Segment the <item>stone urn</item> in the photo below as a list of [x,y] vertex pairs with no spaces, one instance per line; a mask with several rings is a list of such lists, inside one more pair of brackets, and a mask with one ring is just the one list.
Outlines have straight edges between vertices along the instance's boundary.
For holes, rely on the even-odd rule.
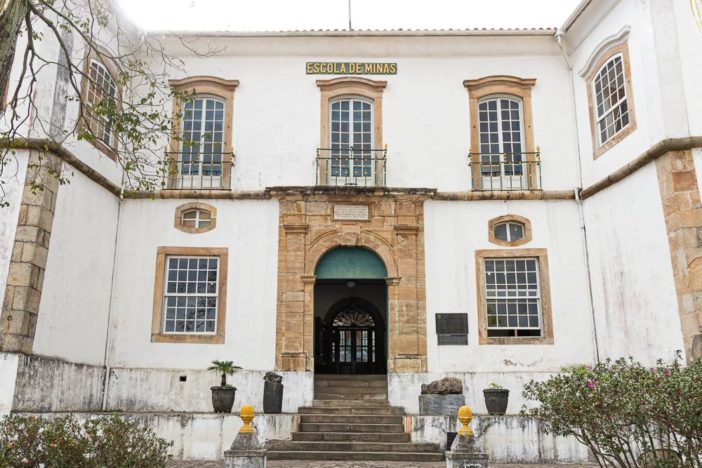
[[213,410],[217,413],[231,413],[232,408],[235,400],[236,387],[228,386],[224,387],[220,386],[211,386]]
[[506,412],[508,404],[509,390],[501,388],[489,388],[483,390],[485,402],[489,415],[504,415]]

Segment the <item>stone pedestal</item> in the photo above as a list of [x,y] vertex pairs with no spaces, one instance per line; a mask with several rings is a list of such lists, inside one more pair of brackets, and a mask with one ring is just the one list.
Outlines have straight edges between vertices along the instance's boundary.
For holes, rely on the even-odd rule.
[[465,396],[462,394],[449,394],[445,395],[435,394],[423,394],[419,396],[419,414],[423,416],[456,416],[457,410],[465,404]]
[[474,436],[466,436],[458,434],[452,445],[451,450],[446,452],[446,464],[447,468],[488,468],[488,455],[477,451],[474,445],[475,441]]
[[224,464],[225,468],[265,468],[266,464],[266,450],[262,448],[257,438],[254,433],[239,432],[230,449],[224,452]]

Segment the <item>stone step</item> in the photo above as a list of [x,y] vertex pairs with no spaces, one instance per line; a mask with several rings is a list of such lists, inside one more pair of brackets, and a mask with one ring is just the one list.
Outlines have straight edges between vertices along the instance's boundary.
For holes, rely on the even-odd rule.
[[315,381],[330,380],[380,380],[387,381],[387,374],[316,374],[314,377]]
[[387,395],[387,387],[343,387],[345,386],[331,387],[322,386],[314,388],[315,394],[323,393],[346,394],[363,394],[367,393],[380,394]]
[[313,460],[336,461],[387,461],[410,462],[438,462],[443,461],[443,454],[439,452],[434,453],[414,452],[376,452],[312,451],[303,452],[293,451],[267,451],[267,460]]
[[380,442],[395,443],[410,442],[411,438],[410,433],[354,433],[332,432],[292,432],[292,441],[318,441],[341,442]]
[[307,414],[322,414],[333,415],[337,414],[356,415],[404,415],[404,408],[400,407],[380,406],[357,406],[341,406],[339,407],[302,407],[298,408],[298,413],[302,415]]
[[373,442],[364,442],[354,441],[348,442],[326,441],[300,441],[278,440],[271,440],[266,443],[267,450],[286,451],[323,451],[346,452],[439,452],[440,449],[438,444],[430,443],[395,443]]
[[378,399],[369,400],[351,399],[326,399],[315,399],[313,402],[313,407],[318,408],[333,408],[344,407],[367,408],[389,407],[389,402],[386,398],[382,400]]
[[403,421],[403,417],[399,415],[369,415],[323,414],[315,414],[311,415],[300,415],[300,423],[317,423],[362,424],[395,424],[402,425]]
[[314,396],[316,400],[332,399],[335,400],[342,400],[346,399],[351,400],[387,400],[387,392],[378,392],[358,393],[323,391],[316,391]]
[[369,432],[380,433],[400,433],[404,432],[404,427],[400,424],[364,424],[342,423],[300,423],[299,428],[299,432],[346,432],[365,433]]
[[319,380],[315,379],[314,385],[315,389],[328,388],[387,388],[387,380]]

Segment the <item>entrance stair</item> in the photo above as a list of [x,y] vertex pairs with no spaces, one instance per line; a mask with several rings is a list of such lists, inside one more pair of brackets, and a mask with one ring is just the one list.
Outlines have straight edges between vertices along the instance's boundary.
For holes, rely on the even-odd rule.
[[316,375],[315,380],[315,399],[312,407],[299,407],[300,421],[299,430],[292,433],[292,440],[271,440],[266,443],[268,460],[388,461],[407,462],[435,462],[444,460],[438,444],[428,443],[411,443],[409,433],[405,433],[403,422],[404,408],[390,406],[387,397],[387,381],[385,375]]

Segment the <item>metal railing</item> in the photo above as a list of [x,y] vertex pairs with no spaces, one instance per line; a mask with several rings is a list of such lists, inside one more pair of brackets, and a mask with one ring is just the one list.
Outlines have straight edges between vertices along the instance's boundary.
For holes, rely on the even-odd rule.
[[383,149],[323,148],[317,148],[316,167],[316,185],[373,187],[386,185],[386,172],[387,146]]
[[230,170],[234,163],[235,155],[231,153],[215,152],[189,152],[165,152],[168,163],[167,188],[172,189],[230,189]]
[[537,190],[541,190],[541,171],[540,150],[535,152],[503,153],[469,153],[468,158],[473,190],[492,191]]

